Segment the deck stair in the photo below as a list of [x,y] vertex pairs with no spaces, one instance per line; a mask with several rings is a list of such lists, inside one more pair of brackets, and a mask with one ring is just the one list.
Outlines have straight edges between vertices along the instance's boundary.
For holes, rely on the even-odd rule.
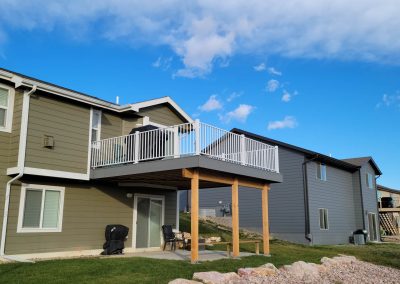
[[388,212],[381,212],[379,213],[380,221],[380,225],[381,227],[387,234],[392,235],[398,235],[398,231],[393,221],[393,214]]

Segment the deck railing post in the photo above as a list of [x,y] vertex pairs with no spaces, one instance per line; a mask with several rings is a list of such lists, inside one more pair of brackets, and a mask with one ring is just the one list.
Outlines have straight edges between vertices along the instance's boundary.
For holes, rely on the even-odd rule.
[[173,128],[174,145],[173,154],[174,158],[179,158],[180,154],[180,147],[179,130],[179,126],[175,125]]
[[194,123],[195,139],[195,155],[200,155],[200,144],[201,146],[200,139],[200,120],[198,119],[196,119]]
[[275,162],[275,170],[278,174],[279,172],[279,155],[278,146],[273,147],[275,148],[274,154]]
[[240,137],[241,153],[241,164],[244,165],[246,164],[246,146],[245,135],[242,134]]
[[134,134],[134,163],[138,163],[139,161],[139,141],[140,137],[139,135],[139,131],[136,131]]

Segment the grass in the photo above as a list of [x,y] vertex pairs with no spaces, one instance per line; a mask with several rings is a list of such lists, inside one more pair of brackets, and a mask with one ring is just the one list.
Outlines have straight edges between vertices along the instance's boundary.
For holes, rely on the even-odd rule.
[[[158,260],[135,257],[129,258],[116,258],[106,259],[92,258],[44,261],[33,264],[23,263],[16,263],[0,265],[0,283],[126,283],[167,283],[174,278],[191,278],[194,272],[215,270],[222,272],[236,271],[239,267],[255,267],[271,261],[277,267],[300,260],[317,263],[325,256],[331,257],[340,254],[353,255],[360,259],[378,264],[390,266],[400,269],[400,245],[394,244],[371,244],[359,247],[346,245],[340,246],[319,246],[311,247],[274,240],[271,244],[272,257],[255,256],[245,257],[239,260],[232,260],[226,259],[192,265],[185,261]],[[219,229],[211,223],[200,222],[200,232],[201,236],[214,235],[221,236],[223,240],[230,240],[230,233]],[[188,215],[181,215],[181,229],[187,230],[190,224]],[[240,247],[242,251],[253,251],[255,246],[247,244]],[[246,235],[242,234],[242,238],[246,238]]]

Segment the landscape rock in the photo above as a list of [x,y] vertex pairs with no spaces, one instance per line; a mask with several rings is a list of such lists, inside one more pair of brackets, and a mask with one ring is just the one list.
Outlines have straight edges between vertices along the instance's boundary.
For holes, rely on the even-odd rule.
[[299,261],[297,262],[296,262],[291,265],[285,265],[282,270],[283,270],[290,274],[294,277],[305,282],[312,282],[317,280],[320,279],[320,265],[319,265],[312,263],[307,263],[303,261]]
[[196,280],[191,280],[180,278],[173,280],[168,283],[169,284],[198,284],[203,282],[194,281]]
[[222,273],[214,271],[209,271],[211,272],[200,272],[194,273],[193,278],[193,280],[200,281],[205,284],[222,284],[230,282],[228,281],[238,280],[240,279],[239,275],[233,272],[226,273]]
[[276,275],[279,271],[273,264],[269,263],[266,264],[259,267],[253,268],[240,268],[238,271],[238,275],[242,277],[243,276],[267,276]]

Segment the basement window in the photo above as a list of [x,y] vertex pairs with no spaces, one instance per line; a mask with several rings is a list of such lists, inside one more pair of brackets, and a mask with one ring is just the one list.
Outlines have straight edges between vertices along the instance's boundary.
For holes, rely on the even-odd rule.
[[319,163],[317,167],[317,178],[320,180],[325,181],[327,180],[326,171],[326,165],[322,163]]
[[320,208],[319,211],[319,219],[320,229],[323,230],[327,230],[329,229],[328,218],[328,209],[322,208]]
[[17,232],[22,233],[47,232],[61,232],[62,228],[62,223],[63,205],[65,188],[61,187],[46,186],[40,185],[23,185],[21,191],[18,225]]

